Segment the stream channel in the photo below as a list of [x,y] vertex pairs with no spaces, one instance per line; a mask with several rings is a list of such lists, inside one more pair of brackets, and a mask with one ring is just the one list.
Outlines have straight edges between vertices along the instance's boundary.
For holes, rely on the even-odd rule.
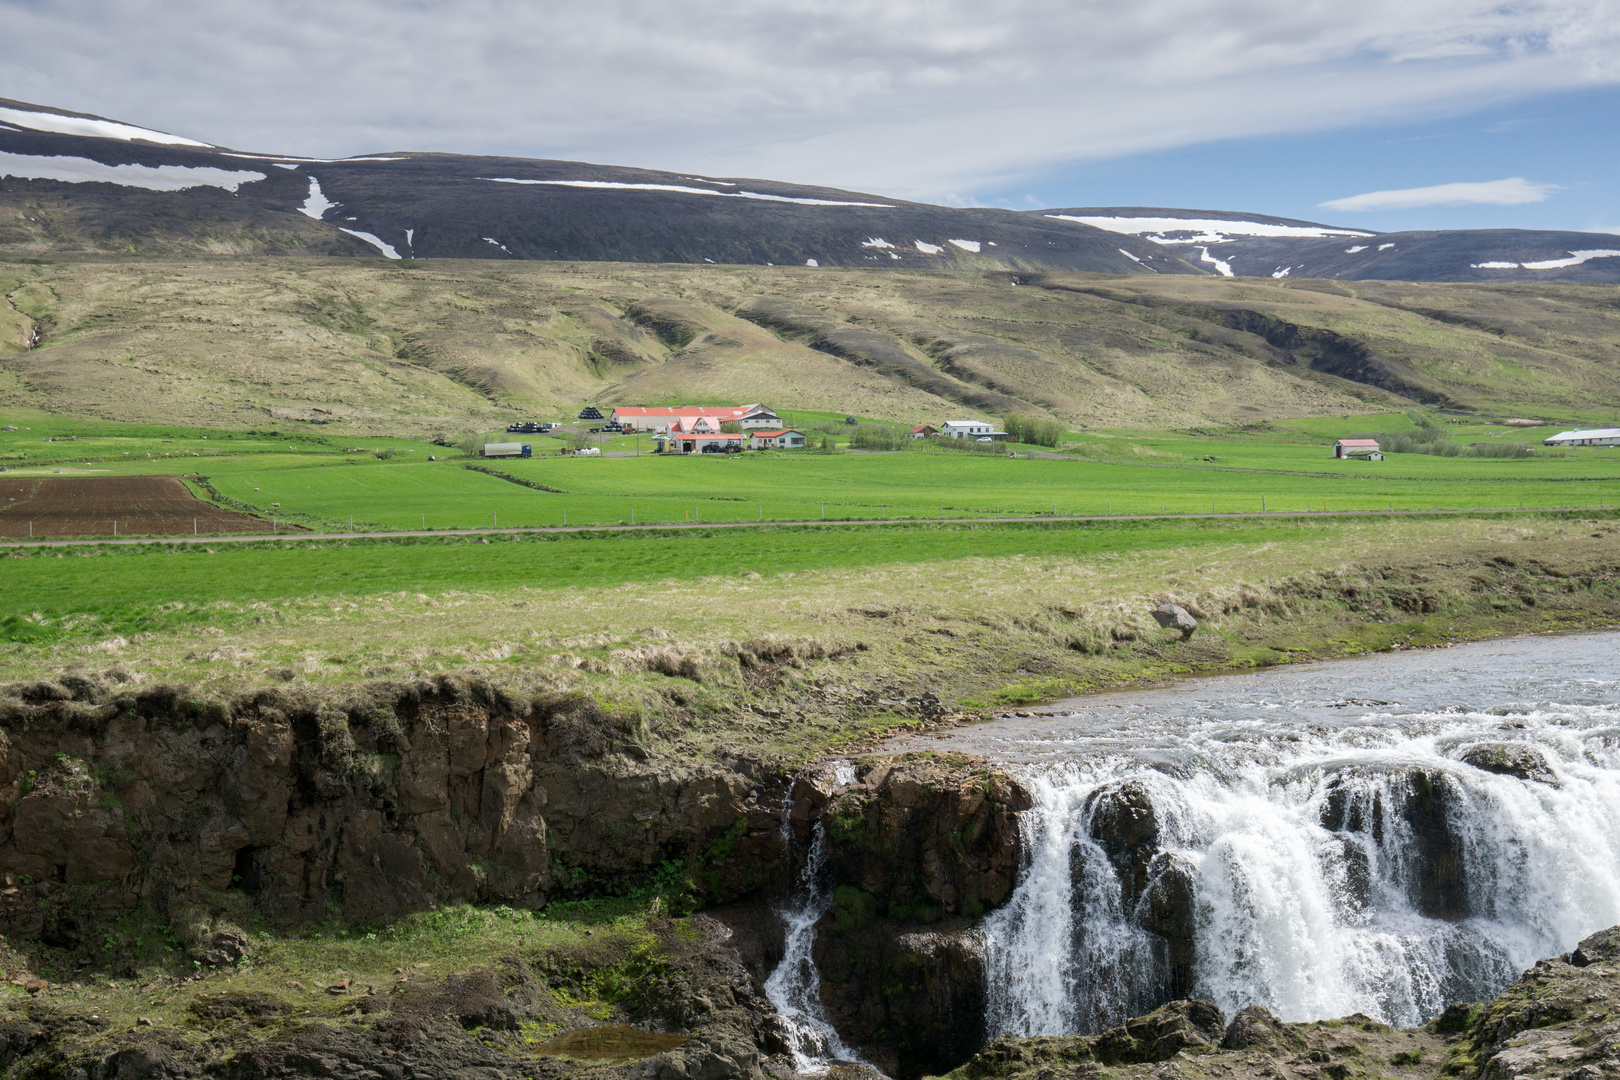
[[1425,1022],[1452,1001],[1487,1001],[1538,959],[1559,954],[1593,931],[1620,923],[1620,632],[1524,638],[1186,680],[1157,689],[1098,694],[945,734],[894,739],[883,750],[961,750],[1000,763],[1026,784],[1036,804],[1021,817],[1025,862],[1012,897],[982,920],[990,1034],[1048,1035],[1099,1031],[1178,997],[1208,998],[1231,1016],[1249,1004],[1262,1004],[1287,1021],[1304,1021],[1361,1012],[1400,1027]]

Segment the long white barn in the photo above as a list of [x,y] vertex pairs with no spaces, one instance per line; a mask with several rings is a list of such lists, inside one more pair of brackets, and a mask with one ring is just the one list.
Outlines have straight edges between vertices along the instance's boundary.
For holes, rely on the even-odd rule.
[[1544,440],[1545,446],[1593,446],[1597,447],[1610,446],[1620,446],[1620,428],[1573,430],[1554,435]]

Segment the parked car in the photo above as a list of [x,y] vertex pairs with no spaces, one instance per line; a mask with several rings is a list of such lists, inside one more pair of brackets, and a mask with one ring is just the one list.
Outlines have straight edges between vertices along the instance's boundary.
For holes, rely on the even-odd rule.
[[995,441],[993,438],[987,436],[977,437],[975,441],[981,443],[991,443]]

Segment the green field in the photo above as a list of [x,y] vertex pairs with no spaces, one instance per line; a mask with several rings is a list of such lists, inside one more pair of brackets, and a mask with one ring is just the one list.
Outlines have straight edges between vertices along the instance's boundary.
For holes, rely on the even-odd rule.
[[[190,477],[199,496],[219,495],[226,505],[318,530],[396,530],[844,520],[1379,510],[1472,510],[1613,506],[1620,501],[1620,453],[1606,450],[1556,451],[1521,459],[1392,454],[1383,462],[1332,459],[1326,450],[1334,433],[1412,427],[1399,413],[1207,433],[1088,431],[1071,435],[1057,453],[1021,445],[1009,456],[928,450],[888,453],[799,451],[719,455],[654,455],[648,438],[604,437],[602,458],[558,455],[561,439],[530,436],[535,458],[482,461],[457,450],[406,439],[344,438],[311,432],[228,432],[79,423],[20,416],[17,431],[0,435],[0,457],[13,475],[175,473]],[[1479,426],[1457,432],[1457,441],[1537,441],[1545,433]]]

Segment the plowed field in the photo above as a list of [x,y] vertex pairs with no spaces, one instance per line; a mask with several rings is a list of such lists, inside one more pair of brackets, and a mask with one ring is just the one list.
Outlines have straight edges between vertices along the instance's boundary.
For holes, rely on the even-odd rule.
[[247,514],[221,509],[194,497],[180,479],[170,476],[140,476],[136,477],[0,477],[0,537],[13,538],[115,535],[162,535],[272,532],[272,523]]

